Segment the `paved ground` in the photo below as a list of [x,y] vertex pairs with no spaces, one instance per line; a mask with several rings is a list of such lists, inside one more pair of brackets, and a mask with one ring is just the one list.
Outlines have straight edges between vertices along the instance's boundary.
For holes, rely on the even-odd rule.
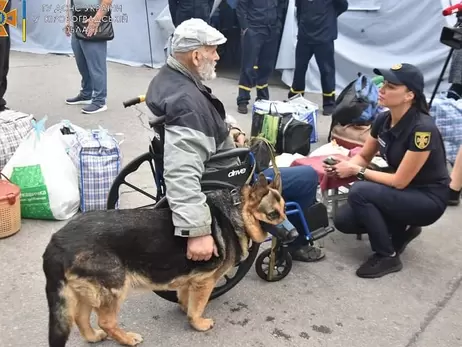
[[[462,235],[459,229],[462,219],[459,208],[450,208],[439,222],[425,230],[422,236],[409,246],[402,258],[404,265],[402,272],[375,280],[364,280],[356,277],[354,271],[370,252],[367,240],[359,241],[335,232],[325,239],[326,259],[318,264],[295,264],[291,273],[283,281],[269,284],[261,280],[252,269],[244,280],[233,290],[224,296],[210,303],[206,313],[216,319],[216,328],[206,333],[193,332],[188,326],[185,318],[174,305],[150,293],[133,294],[123,307],[120,319],[125,328],[142,334],[145,339],[144,346],[155,347],[205,345],[230,347],[235,346],[261,347],[265,346],[386,347],[462,347],[462,314],[460,309],[462,272]],[[123,109],[122,101],[144,92],[156,71],[145,68],[135,68],[109,63],[109,112],[96,115],[82,115],[78,106],[66,106],[63,100],[79,91],[79,77],[73,59],[69,57],[48,55],[44,56],[13,52],[11,59],[11,68],[7,98],[11,107],[41,117],[48,114],[50,126],[61,119],[69,119],[76,124],[86,127],[104,126],[114,132],[124,132],[126,139],[122,146],[125,163],[147,149],[150,133],[146,126],[147,115],[144,107]],[[47,346],[47,311],[41,262],[41,256],[50,237],[65,222],[51,222],[24,220],[22,230],[13,237],[0,241],[0,261],[2,265],[0,285],[0,347]],[[218,79],[210,85],[224,102],[229,112],[235,115],[236,80]],[[74,329],[69,346],[87,346]],[[320,119],[321,138],[324,142],[329,121],[327,117]],[[271,91],[274,98],[284,98],[286,90],[274,87]],[[152,183],[146,174],[140,178],[146,186]],[[100,346],[116,346],[115,342],[107,341]],[[239,120],[249,126],[249,120],[238,116]]]

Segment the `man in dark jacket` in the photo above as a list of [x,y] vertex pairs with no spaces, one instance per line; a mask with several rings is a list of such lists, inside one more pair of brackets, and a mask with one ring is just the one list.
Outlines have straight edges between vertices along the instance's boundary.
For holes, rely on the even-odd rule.
[[298,31],[296,51],[296,61],[293,82],[289,94],[289,98],[299,94],[304,94],[306,74],[309,62],[314,54],[320,72],[323,97],[323,115],[330,115],[333,111],[335,100],[335,77],[334,42],[338,37],[337,17],[349,9],[347,0],[296,0],[296,14],[298,27]]
[[236,11],[241,30],[241,34],[242,38],[241,42],[242,58],[237,100],[238,112],[245,114],[248,112],[248,106],[250,98],[250,93],[255,83],[257,91],[257,99],[269,100],[268,81],[273,71],[277,57],[280,38],[288,1],[286,0],[239,0]]
[[[155,116],[165,116],[164,157],[164,176],[166,188],[166,196],[172,213],[176,236],[188,238],[187,258],[194,260],[209,260],[213,254],[215,247],[211,232],[211,214],[199,181],[205,172],[216,169],[232,168],[240,163],[235,158],[212,164],[208,163],[210,157],[218,151],[235,148],[235,142],[244,143],[244,135],[242,131],[230,135],[232,128],[238,128],[226,114],[224,106],[202,82],[216,78],[215,66],[218,59],[217,46],[226,42],[226,38],[218,31],[199,19],[190,19],[179,25],[173,34],[172,53],[150,84],[146,96],[146,104]],[[282,194],[285,200],[298,202],[305,210],[315,203],[318,178],[314,168],[307,166],[280,168],[283,189]],[[296,218],[292,223],[299,231],[299,237],[289,245],[294,260],[307,261],[315,261],[325,257],[320,249],[309,246],[301,230],[300,224]],[[264,172],[267,177],[274,175],[271,168]]]
[[171,15],[172,21],[175,27],[179,25],[184,21],[193,18],[198,18],[203,20],[208,23],[210,18],[211,11],[215,0],[169,0],[169,8]]
[[[6,36],[0,37],[0,112],[7,109],[6,104],[7,104],[4,98],[7,88],[7,76],[9,69],[10,45],[11,45],[10,36],[9,26],[6,21],[6,18],[0,17]],[[0,11],[6,14],[11,10],[11,1],[7,1],[6,6],[3,10],[0,5]]]

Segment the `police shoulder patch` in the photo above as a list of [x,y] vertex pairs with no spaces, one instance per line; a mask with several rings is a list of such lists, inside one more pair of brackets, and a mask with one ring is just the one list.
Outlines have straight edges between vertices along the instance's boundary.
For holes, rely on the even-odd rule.
[[414,142],[417,148],[423,150],[421,149],[425,149],[430,144],[431,138],[431,132],[415,132],[414,137]]

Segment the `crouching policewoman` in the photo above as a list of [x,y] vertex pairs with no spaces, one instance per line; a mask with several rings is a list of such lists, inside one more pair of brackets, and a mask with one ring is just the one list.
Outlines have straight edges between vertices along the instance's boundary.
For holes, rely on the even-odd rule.
[[[390,110],[378,116],[360,153],[347,161],[343,161],[331,166],[325,165],[326,173],[342,178],[356,175],[359,181],[355,182],[350,190],[347,203],[340,207],[334,219],[334,225],[340,231],[348,234],[367,233],[374,254],[356,271],[357,276],[364,278],[376,278],[401,270],[403,266],[399,257],[409,243],[421,233],[421,227],[433,224],[443,215],[449,196],[449,187],[450,179],[446,164],[444,144],[438,129],[430,115],[424,92],[424,77],[416,66],[404,63],[398,64],[387,70],[374,69],[374,73],[384,76],[385,82],[379,93],[379,103]],[[391,173],[376,171],[366,168],[378,151],[388,165]]]

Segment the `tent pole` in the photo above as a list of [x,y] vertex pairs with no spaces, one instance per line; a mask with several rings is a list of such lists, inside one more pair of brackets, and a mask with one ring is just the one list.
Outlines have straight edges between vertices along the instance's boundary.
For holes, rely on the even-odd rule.
[[152,44],[150,28],[149,16],[149,12],[148,7],[147,0],[145,0],[145,9],[147,24],[148,33],[149,43],[150,54],[151,64],[151,68],[153,68],[153,61],[152,48]]

